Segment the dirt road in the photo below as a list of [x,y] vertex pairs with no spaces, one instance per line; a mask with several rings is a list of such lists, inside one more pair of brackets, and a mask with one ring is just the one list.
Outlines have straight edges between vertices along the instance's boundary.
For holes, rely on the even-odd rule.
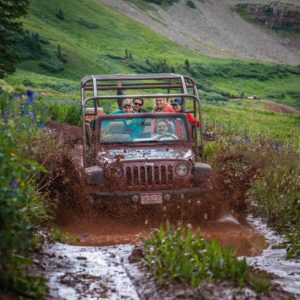
[[[149,233],[151,226],[136,223],[131,227],[125,222],[118,222],[113,225],[108,219],[94,220],[87,225],[84,221],[82,225],[71,223],[60,227],[62,229],[77,235],[80,239],[79,245],[67,245],[57,243],[45,248],[45,255],[42,263],[43,269],[43,274],[47,279],[50,290],[49,299],[197,299],[201,298],[208,299],[232,299],[234,294],[239,295],[237,299],[254,299],[257,295],[249,289],[234,289],[225,284],[203,288],[191,289],[184,284],[164,287],[156,283],[146,269],[142,267],[140,263],[135,262],[130,259],[132,251],[135,246],[131,243],[138,240],[141,236]],[[249,219],[250,226],[245,220],[241,220],[242,224],[233,215],[224,215],[219,219],[201,227],[202,234],[208,238],[216,238],[223,244],[231,243],[240,255],[246,255],[249,264],[275,274],[275,280],[283,289],[292,293],[296,299],[300,297],[300,261],[285,261],[285,250],[272,248],[281,238],[275,235],[259,219]],[[292,296],[279,288],[275,286],[269,296],[262,296],[261,299],[288,299]],[[105,244],[119,244],[111,246],[96,246]]]

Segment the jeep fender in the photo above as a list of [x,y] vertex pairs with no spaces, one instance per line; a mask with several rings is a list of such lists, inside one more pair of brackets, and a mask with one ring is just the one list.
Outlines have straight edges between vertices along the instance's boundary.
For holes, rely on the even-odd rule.
[[105,182],[103,168],[102,168],[98,166],[94,166],[86,168],[85,167],[86,180],[88,184],[93,185],[104,184]]
[[195,161],[193,168],[193,178],[194,182],[200,182],[208,178],[211,174],[212,170],[210,165],[204,163],[196,162]]

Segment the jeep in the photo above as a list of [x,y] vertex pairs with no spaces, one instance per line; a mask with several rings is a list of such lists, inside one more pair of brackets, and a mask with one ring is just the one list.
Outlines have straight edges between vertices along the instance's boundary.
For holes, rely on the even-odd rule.
[[[201,183],[208,177],[211,171],[210,166],[202,162],[203,154],[203,148],[200,101],[195,83],[190,77],[171,73],[162,73],[158,74],[145,74],[89,75],[84,77],[81,82],[82,127],[83,133],[83,157],[84,167],[87,184],[93,187],[91,193],[95,199],[99,199],[103,201],[129,203],[145,205],[150,204],[161,204],[169,202],[181,202],[191,195],[199,195]],[[175,98],[181,98],[185,108],[190,108],[195,120],[194,125],[189,122],[186,111],[177,113],[159,113],[155,112],[108,114],[103,113],[102,108],[117,103],[117,99],[154,99],[159,96],[171,100]],[[197,122],[200,126],[196,126]]]

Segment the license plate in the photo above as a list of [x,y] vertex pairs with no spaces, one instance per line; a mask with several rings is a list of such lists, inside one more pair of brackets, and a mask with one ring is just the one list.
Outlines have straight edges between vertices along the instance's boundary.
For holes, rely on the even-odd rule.
[[141,196],[141,204],[162,204],[162,193],[142,193]]

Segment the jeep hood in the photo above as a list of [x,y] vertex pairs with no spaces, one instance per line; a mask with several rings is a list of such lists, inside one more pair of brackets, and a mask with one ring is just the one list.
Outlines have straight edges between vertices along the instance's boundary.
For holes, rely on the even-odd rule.
[[120,149],[108,150],[104,152],[98,152],[97,159],[101,164],[114,162],[118,159],[122,161],[130,161],[134,160],[137,161],[141,160],[143,161],[147,160],[160,159],[183,159],[187,160],[194,159],[193,153],[191,149],[182,147],[183,148],[164,147],[150,148],[150,147],[146,149],[144,148],[124,149]]

